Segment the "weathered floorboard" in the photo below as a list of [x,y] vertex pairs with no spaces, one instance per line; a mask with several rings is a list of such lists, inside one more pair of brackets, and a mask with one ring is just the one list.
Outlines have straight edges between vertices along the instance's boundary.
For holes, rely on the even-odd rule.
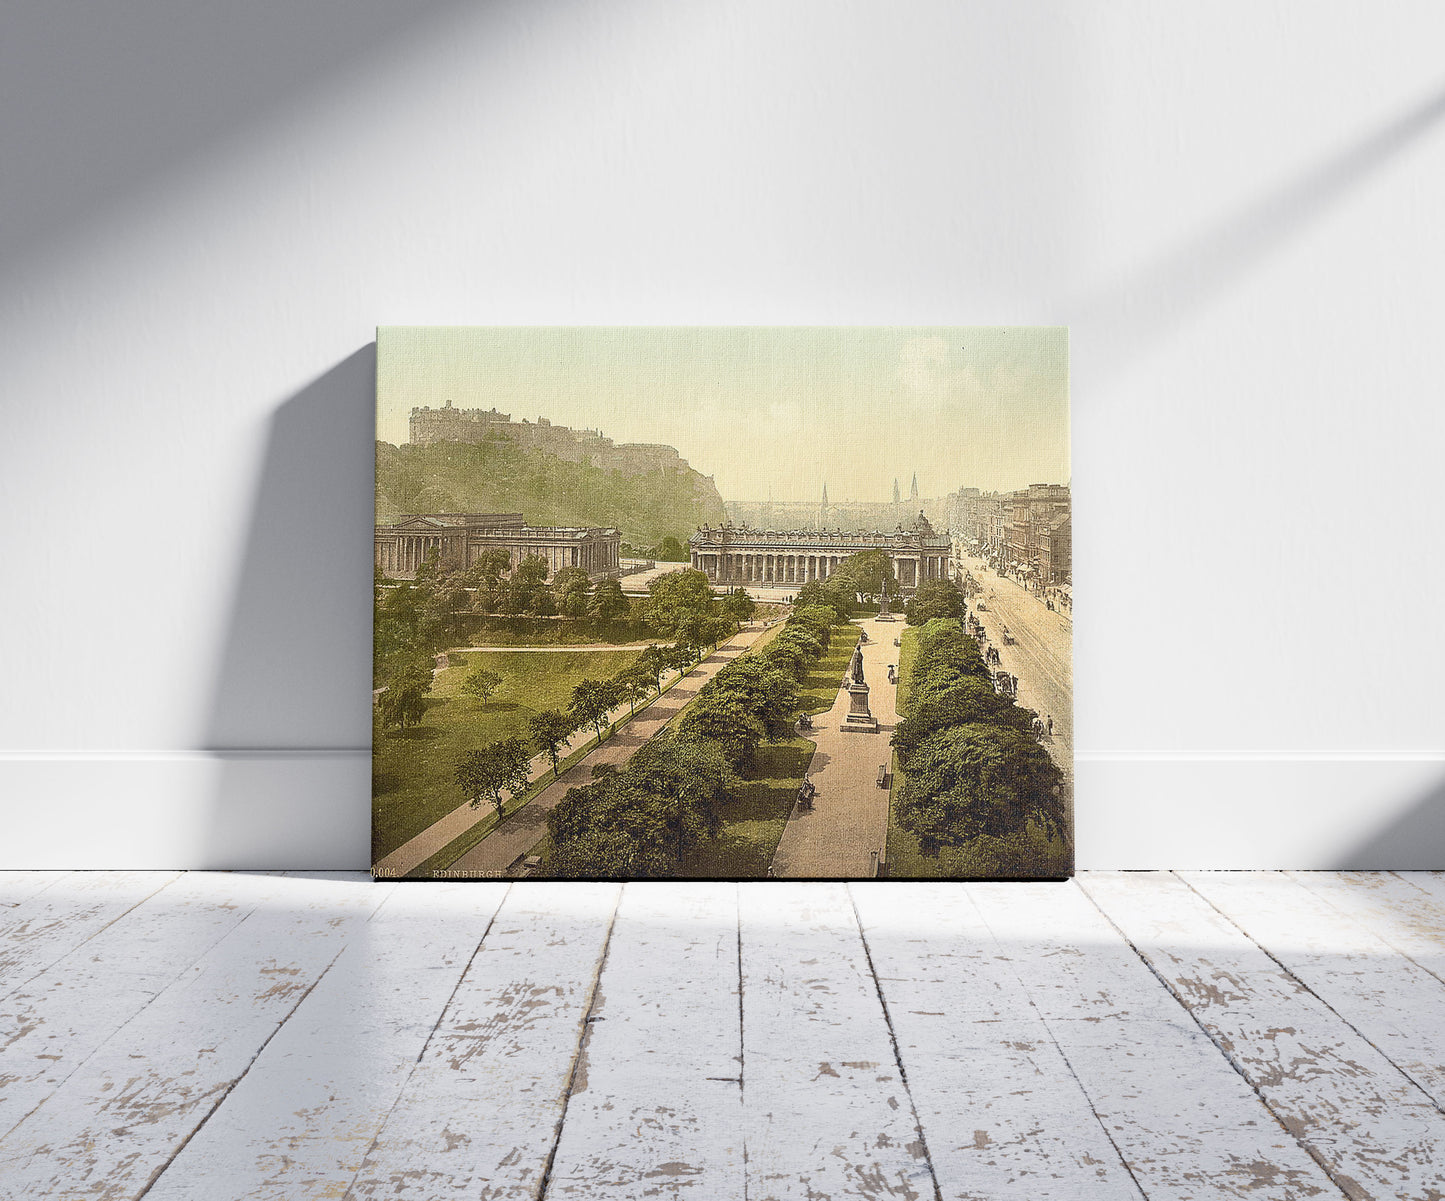
[[1289,877],[1329,903],[1331,907],[1378,935],[1384,942],[1445,982],[1445,900],[1439,893],[1441,873],[1337,872],[1286,872]]
[[77,872],[17,902],[16,906],[0,911],[0,998],[5,996],[63,958],[139,904],[180,877],[176,872]]
[[1140,1193],[1020,981],[971,902],[955,885],[891,883],[850,885],[943,1198],[985,1201],[1079,1201],[1140,1198]]
[[1338,1195],[1331,1180],[1272,1115],[1204,1033],[1079,888],[1072,884],[981,884],[966,887],[1026,990],[1144,1194],[1152,1201],[1198,1201],[1218,1197],[1289,1199]]
[[1281,873],[1191,872],[1179,876],[1424,1090],[1438,1107],[1445,1106],[1445,984],[1358,923],[1334,910],[1326,901]]
[[0,1137],[9,1132],[103,1044],[248,915],[286,886],[280,878],[218,873],[187,873],[132,909],[0,1001]]
[[617,885],[541,883],[512,888],[456,989],[424,1053],[383,1126],[347,1196],[375,1198],[531,1198],[539,1195],[572,1084],[578,1050],[620,893]]
[[546,1196],[627,1200],[642,1197],[742,1198],[743,1194],[742,1083],[737,886],[731,883],[652,883],[626,885],[610,942]]
[[225,1102],[168,1167],[147,1195],[148,1201],[292,1200],[341,1197],[355,1176],[508,888],[502,883],[417,883],[397,886],[368,923],[357,931],[330,969],[273,1038]]
[[899,1069],[888,1025],[845,884],[740,885],[743,998],[743,1093],[749,1201],[769,1201],[776,1198],[931,1198],[937,1194],[916,1114]]
[[0,1143],[6,1186],[13,1196],[127,1198],[138,1196],[217,1106],[333,960],[347,938],[393,888],[355,876],[348,880],[288,878],[274,902],[251,914],[92,1055]]
[[1085,886],[1188,1008],[1281,1120],[1331,1174],[1346,1195],[1356,1198],[1439,1197],[1445,1170],[1445,1119],[1430,1098],[1370,1043],[1178,877],[1165,873],[1141,878],[1092,873]]
[[37,871],[0,871],[0,910],[13,908],[32,896],[57,883],[69,875],[78,874],[56,870]]

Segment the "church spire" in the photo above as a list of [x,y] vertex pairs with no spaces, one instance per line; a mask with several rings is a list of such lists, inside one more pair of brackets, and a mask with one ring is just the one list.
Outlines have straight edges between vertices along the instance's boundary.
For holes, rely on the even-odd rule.
[[919,496],[917,474],[915,471],[912,477],[912,482],[910,496],[910,501],[916,501]]
[[900,503],[901,499],[900,485],[896,476],[893,482],[892,499],[894,504]]
[[822,497],[821,503],[823,508],[827,508],[829,503],[828,498],[828,494],[826,482],[823,482]]

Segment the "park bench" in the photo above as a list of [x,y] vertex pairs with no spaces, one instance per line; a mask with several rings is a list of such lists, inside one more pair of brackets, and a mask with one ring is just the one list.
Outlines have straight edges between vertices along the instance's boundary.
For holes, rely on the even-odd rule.
[[888,773],[886,764],[880,764],[877,777],[877,787],[882,788],[887,787],[887,781]]

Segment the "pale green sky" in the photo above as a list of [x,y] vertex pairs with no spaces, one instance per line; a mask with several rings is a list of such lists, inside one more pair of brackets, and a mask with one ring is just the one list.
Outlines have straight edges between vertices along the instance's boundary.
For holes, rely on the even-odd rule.
[[517,420],[541,417],[576,428],[598,428],[613,441],[670,443],[700,472],[713,475],[725,500],[814,500],[826,481],[831,499],[887,500],[896,477],[906,497],[915,470],[922,496],[939,496],[965,485],[997,490],[1070,480],[1067,333],[1063,327],[385,327],[378,331],[378,438],[405,443],[410,408],[422,405],[498,409]]

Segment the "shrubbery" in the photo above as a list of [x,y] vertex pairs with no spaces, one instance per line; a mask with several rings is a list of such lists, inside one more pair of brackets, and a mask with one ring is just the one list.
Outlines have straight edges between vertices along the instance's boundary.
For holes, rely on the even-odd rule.
[[933,858],[945,847],[963,847],[984,836],[1010,840],[1035,826],[1047,840],[1064,833],[1066,814],[1060,792],[1063,776],[1031,730],[1034,714],[996,693],[976,643],[953,619],[935,618],[920,627],[917,655],[908,680],[907,715],[898,723],[892,741],[907,779],[894,801],[898,826],[917,837],[922,853]]
[[662,733],[640,748],[620,771],[599,776],[586,786],[572,789],[547,818],[553,849],[549,864],[550,873],[562,878],[652,878],[679,875],[688,856],[717,835],[726,806],[740,795],[743,773],[752,767],[759,743],[788,736],[798,704],[798,685],[825,648],[831,635],[831,610],[796,610],[781,633],[764,649],[725,665],[700,691],[675,729]]

